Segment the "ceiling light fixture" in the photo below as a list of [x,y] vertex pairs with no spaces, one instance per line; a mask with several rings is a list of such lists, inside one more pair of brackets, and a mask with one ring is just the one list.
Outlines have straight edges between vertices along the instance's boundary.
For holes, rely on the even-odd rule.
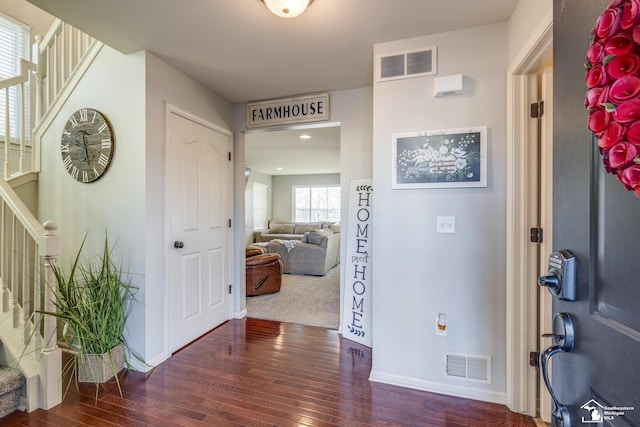
[[269,10],[276,15],[280,17],[287,18],[293,18],[298,16],[302,14],[306,9],[314,0],[262,0]]
[[299,137],[299,139],[306,140],[311,139],[312,137],[311,135],[305,134],[301,134]]

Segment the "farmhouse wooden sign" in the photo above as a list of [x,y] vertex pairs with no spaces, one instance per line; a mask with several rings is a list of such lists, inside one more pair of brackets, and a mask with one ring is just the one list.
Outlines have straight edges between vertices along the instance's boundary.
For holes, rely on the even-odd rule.
[[323,121],[329,120],[330,107],[329,102],[329,93],[322,93],[320,94],[308,95],[296,97],[254,102],[247,103],[247,128],[253,128]]

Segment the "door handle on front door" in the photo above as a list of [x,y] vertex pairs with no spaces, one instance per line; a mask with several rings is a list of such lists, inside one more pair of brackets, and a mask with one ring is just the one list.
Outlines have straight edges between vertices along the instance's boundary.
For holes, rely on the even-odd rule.
[[552,337],[554,345],[548,347],[540,354],[538,362],[544,382],[553,400],[552,416],[556,421],[556,425],[564,427],[571,427],[571,421],[569,411],[567,407],[558,401],[552,388],[548,372],[548,363],[552,356],[558,353],[572,351],[574,345],[575,333],[572,318],[568,313],[555,313],[553,320],[553,334],[543,334],[542,337]]
[[551,294],[562,300],[575,301],[576,297],[576,276],[577,266],[575,257],[569,250],[560,250],[550,254],[548,265],[548,275],[539,277],[538,281],[538,285],[547,287]]
[[184,247],[184,243],[181,241],[175,241],[174,244],[174,248],[178,249],[182,249]]

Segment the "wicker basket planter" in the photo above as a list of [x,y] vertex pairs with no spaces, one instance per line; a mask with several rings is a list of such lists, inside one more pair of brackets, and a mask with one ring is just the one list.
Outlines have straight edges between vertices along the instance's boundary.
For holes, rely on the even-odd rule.
[[101,354],[77,354],[78,370],[78,382],[91,383],[104,383],[110,380],[124,368],[124,347],[122,343],[105,353]]

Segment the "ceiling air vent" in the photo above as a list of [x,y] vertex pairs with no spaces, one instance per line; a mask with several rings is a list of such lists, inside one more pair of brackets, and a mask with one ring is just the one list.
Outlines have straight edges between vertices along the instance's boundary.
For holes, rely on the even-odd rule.
[[486,355],[475,355],[455,353],[445,353],[445,376],[449,377],[453,377],[470,381],[491,384],[491,357]]
[[391,80],[410,78],[436,74],[437,54],[436,46],[423,49],[399,52],[377,56],[376,61],[376,81],[379,82]]

